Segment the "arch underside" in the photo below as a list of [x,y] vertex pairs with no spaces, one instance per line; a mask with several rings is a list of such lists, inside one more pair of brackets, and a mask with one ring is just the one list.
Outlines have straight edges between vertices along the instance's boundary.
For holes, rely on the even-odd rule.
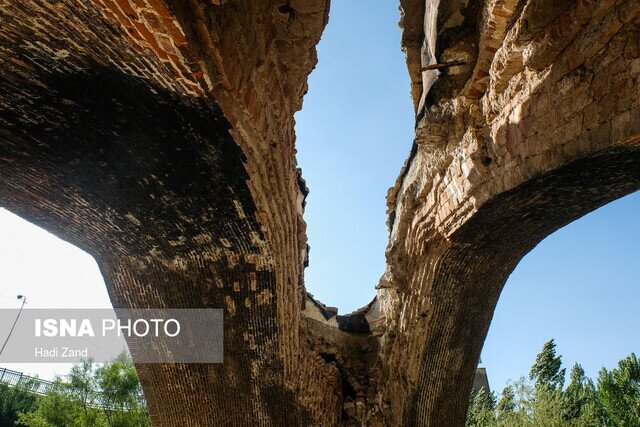
[[501,288],[518,261],[545,236],[596,208],[640,188],[640,65],[639,8],[634,1],[586,1],[516,0],[453,2],[402,0],[402,21],[417,118],[415,146],[389,198],[390,230],[387,265],[376,300],[353,316],[341,318],[306,295],[302,278],[308,252],[303,214],[306,189],[295,162],[293,113],[300,108],[307,77],[316,60],[314,48],[327,21],[328,0],[230,0],[224,1],[120,0],[4,1],[0,10],[0,45],[6,65],[0,74],[0,205],[83,249],[96,257],[115,307],[225,308],[225,363],[221,365],[137,365],[154,425],[271,425],[335,425],[340,424],[462,426],[474,371]]
[[[274,268],[261,259],[264,255],[264,234],[255,219],[255,206],[248,187],[242,152],[229,134],[230,124],[212,102],[188,102],[146,82],[97,66],[89,66],[80,73],[46,75],[41,81],[48,89],[21,83],[18,98],[15,88],[0,83],[0,97],[26,100],[0,112],[0,200],[5,208],[87,251],[97,260],[114,307],[228,308],[226,315],[234,320],[225,326],[225,363],[220,365],[137,365],[154,424],[175,425],[185,422],[195,425],[214,425],[219,418],[248,423],[265,417],[303,424],[309,415],[298,407],[292,393],[283,386],[281,361],[271,356],[277,351],[276,305],[272,294],[275,282]],[[255,403],[244,396],[253,396],[272,413],[256,413]],[[260,382],[248,367],[259,367]],[[254,351],[245,350],[249,333]],[[173,400],[169,413],[163,405]]]
[[[407,407],[407,424],[423,424],[427,418],[427,425],[463,425],[465,417],[468,399],[477,362],[501,291],[508,277],[521,259],[543,239],[565,225],[610,202],[640,189],[640,142],[632,144],[611,148],[568,164],[558,169],[538,177],[498,196],[487,203],[467,222],[450,237],[450,241],[435,269],[431,300],[431,311],[427,321],[432,325],[426,345],[425,364],[421,366],[418,390]],[[436,408],[430,413],[422,412],[420,408]],[[449,396],[443,400],[437,396]]]
[[38,0],[23,2],[4,2],[0,11],[0,43],[4,65],[0,74],[0,205],[86,251],[96,259],[114,307],[225,308],[225,364],[190,365],[136,364],[154,425],[216,425],[221,420],[244,425],[262,424],[275,420],[295,425],[309,423],[309,411],[298,402],[293,390],[285,385],[283,360],[279,357],[281,336],[278,332],[277,279],[272,242],[266,241],[265,224],[258,221],[258,210],[247,169],[247,158],[233,133],[237,131],[207,88],[199,64],[185,47],[187,32],[162,2],[148,2],[145,9],[134,5],[137,21],[126,11],[119,19],[131,18],[137,34],[113,17],[114,2],[69,1],[56,3]]

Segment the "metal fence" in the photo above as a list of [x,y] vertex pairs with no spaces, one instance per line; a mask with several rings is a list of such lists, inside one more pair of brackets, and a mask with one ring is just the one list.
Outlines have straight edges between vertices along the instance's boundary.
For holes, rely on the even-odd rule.
[[[18,386],[27,391],[35,394],[44,395],[50,390],[54,383],[51,381],[43,380],[33,376],[25,375],[24,373],[3,368],[0,368],[0,383],[4,383],[14,387]],[[89,407],[98,408],[109,411],[113,409],[113,407],[99,402],[94,401],[89,403]]]
[[43,395],[47,393],[53,383],[50,381],[40,379],[36,377],[25,375],[21,372],[11,370],[4,368],[0,368],[0,383],[5,383],[11,386],[19,386],[33,393]]

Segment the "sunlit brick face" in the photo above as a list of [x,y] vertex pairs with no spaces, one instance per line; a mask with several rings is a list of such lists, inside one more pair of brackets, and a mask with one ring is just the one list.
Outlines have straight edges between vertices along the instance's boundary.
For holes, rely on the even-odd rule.
[[499,295],[506,278],[524,254],[554,230],[600,206],[640,188],[640,4],[636,1],[467,0],[463,1],[401,0],[404,47],[416,114],[415,144],[388,198],[390,235],[386,272],[380,281],[377,299],[353,315],[330,321],[335,313],[305,293],[304,274],[308,251],[303,211],[307,189],[296,163],[293,113],[301,108],[307,77],[317,62],[315,49],[328,18],[328,0],[229,0],[225,1],[123,0],[1,1],[0,42],[4,64],[0,78],[0,205],[89,252],[98,262],[115,307],[212,307],[225,309],[225,363],[217,365],[137,365],[154,425],[336,425],[340,424],[462,426],[475,367]]

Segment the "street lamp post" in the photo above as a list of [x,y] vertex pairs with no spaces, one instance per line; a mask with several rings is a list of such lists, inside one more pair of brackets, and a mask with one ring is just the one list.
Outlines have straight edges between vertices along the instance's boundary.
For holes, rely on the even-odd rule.
[[18,300],[22,300],[22,304],[17,315],[11,328],[3,344],[1,349],[0,350],[0,355],[1,355],[5,347],[6,346],[13,331],[21,314],[23,308],[26,303],[26,296],[18,294],[17,297]]

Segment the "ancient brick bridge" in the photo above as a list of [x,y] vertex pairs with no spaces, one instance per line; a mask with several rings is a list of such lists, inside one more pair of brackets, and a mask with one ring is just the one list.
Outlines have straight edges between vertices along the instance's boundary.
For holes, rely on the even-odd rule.
[[385,271],[376,300],[352,316],[339,317],[306,295],[302,278],[308,252],[303,215],[306,187],[296,167],[293,113],[301,108],[307,77],[316,63],[315,49],[328,18],[329,0],[0,0],[0,205],[91,253],[99,264],[115,307],[225,307],[225,364],[215,365],[138,365],[154,426],[270,425],[333,425],[337,424],[463,426],[474,370],[502,285],[522,256],[553,231],[599,206],[640,188],[640,2],[635,0],[401,0],[403,37],[416,113],[415,143],[388,199],[390,238]]

